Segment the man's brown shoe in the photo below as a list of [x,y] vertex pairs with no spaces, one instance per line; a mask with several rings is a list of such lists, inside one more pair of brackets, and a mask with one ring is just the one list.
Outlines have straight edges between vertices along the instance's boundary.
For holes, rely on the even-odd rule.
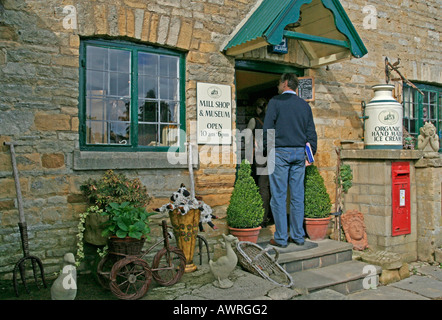
[[288,245],[284,245],[277,243],[274,239],[270,239],[269,243],[270,245],[282,248],[286,248],[287,246]]
[[298,246],[303,246],[305,242],[305,241],[300,242],[298,241],[293,240],[290,236],[288,242],[290,242],[296,244]]

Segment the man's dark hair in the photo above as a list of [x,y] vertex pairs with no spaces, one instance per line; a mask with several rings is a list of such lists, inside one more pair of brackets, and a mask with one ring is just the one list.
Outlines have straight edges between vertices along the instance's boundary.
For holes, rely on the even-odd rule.
[[281,77],[281,82],[288,81],[288,87],[295,91],[298,87],[298,82],[299,84],[298,77],[295,75],[297,74],[289,73],[283,73]]

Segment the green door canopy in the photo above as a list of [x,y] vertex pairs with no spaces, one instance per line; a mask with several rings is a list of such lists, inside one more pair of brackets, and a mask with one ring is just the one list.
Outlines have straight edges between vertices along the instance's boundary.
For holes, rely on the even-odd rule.
[[233,36],[224,49],[227,55],[235,56],[268,45],[277,45],[281,43],[284,37],[299,41],[310,61],[310,67],[332,63],[351,56],[360,58],[366,54],[367,50],[342,6],[338,0],[263,0],[256,9]]

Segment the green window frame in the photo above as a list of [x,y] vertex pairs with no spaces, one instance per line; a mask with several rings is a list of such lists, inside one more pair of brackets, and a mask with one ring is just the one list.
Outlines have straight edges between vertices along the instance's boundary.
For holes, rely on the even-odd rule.
[[93,151],[139,151],[166,152],[172,149],[179,152],[184,150],[185,134],[185,60],[184,53],[162,48],[116,40],[81,39],[80,48],[80,75],[79,114],[80,150]]
[[[403,108],[404,106],[403,122],[405,129],[415,138],[415,142],[417,145],[417,138],[420,134],[419,130],[426,122],[430,121],[436,128],[440,141],[442,141],[442,87],[428,84],[414,83],[417,88],[423,93],[423,95],[416,89],[406,84],[403,87]],[[438,150],[441,152],[442,148]]]

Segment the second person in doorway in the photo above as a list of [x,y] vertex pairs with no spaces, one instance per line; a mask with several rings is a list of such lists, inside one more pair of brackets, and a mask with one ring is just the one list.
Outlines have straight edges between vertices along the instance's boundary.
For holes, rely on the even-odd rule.
[[255,101],[254,105],[256,109],[256,116],[250,119],[246,128],[251,130],[253,134],[254,153],[253,154],[253,171],[256,183],[257,183],[261,197],[263,201],[264,213],[263,221],[261,225],[264,228],[273,222],[270,206],[270,192],[269,177],[266,171],[267,163],[259,163],[262,161],[257,161],[257,156],[260,151],[262,155],[262,132],[266,110],[267,110],[268,100],[264,98],[259,98]]

